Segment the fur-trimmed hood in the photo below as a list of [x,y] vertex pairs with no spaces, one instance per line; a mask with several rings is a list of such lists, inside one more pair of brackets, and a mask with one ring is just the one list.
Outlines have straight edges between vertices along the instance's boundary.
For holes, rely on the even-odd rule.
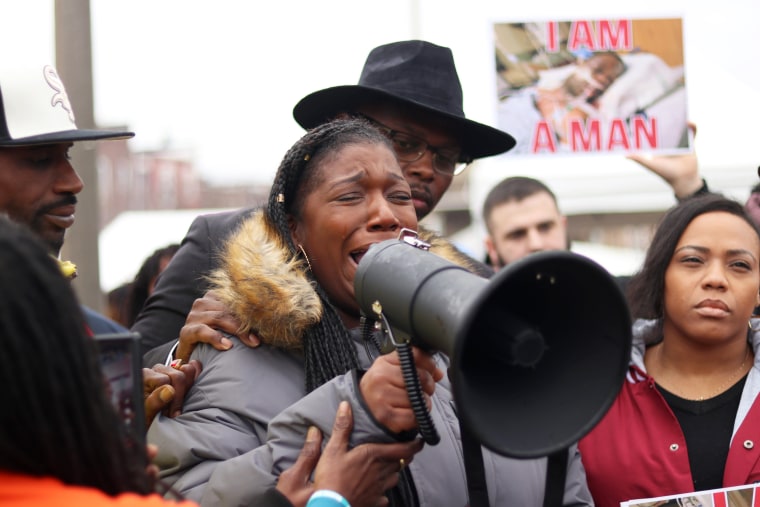
[[[292,349],[302,349],[302,337],[306,329],[318,322],[322,316],[322,303],[306,273],[308,266],[304,260],[290,252],[274,228],[260,210],[244,221],[229,238],[223,248],[220,267],[210,274],[209,281],[221,300],[229,310],[242,323],[239,333],[254,332],[262,342],[281,348]],[[478,270],[471,259],[456,249],[452,244],[431,232],[420,229],[419,237],[431,245],[430,251],[473,272]]]

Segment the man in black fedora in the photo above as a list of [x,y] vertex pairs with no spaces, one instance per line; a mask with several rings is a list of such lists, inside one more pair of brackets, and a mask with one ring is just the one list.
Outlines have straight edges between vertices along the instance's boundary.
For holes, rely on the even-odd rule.
[[413,40],[392,43],[374,48],[368,56],[357,85],[336,86],[312,93],[300,100],[293,110],[294,118],[302,127],[309,129],[341,114],[358,114],[371,120],[393,140],[398,160],[411,187],[418,219],[422,219],[431,212],[451,183],[453,176],[462,172],[472,160],[506,152],[515,145],[515,140],[509,134],[466,118],[463,109],[463,95],[451,50],[425,41]]
[[[431,212],[450,185],[453,177],[475,159],[503,153],[515,145],[515,141],[509,134],[466,118],[463,109],[463,94],[451,50],[425,41],[413,40],[390,43],[373,49],[369,54],[357,84],[328,88],[309,94],[294,106],[294,118],[306,130],[341,115],[360,115],[373,122],[392,139],[398,160],[410,185],[417,215],[420,220]],[[176,341],[195,300],[202,297],[208,288],[204,277],[216,267],[217,254],[227,236],[254,208],[225,213],[200,216],[193,222],[179,250],[159,279],[154,291],[131,329],[141,333],[145,350],[161,347],[146,354],[145,363],[164,362],[171,347]],[[199,325],[190,340],[208,342],[221,350],[232,346],[222,333],[211,327]],[[224,321],[215,320],[212,327],[225,329]],[[240,337],[252,340],[251,345],[257,344],[255,337]]]

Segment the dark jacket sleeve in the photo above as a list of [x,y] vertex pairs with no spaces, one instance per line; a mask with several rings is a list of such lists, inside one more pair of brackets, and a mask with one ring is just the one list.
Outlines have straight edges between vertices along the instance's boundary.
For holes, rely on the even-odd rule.
[[177,340],[173,340],[148,351],[143,354],[143,367],[150,368],[157,364],[165,364],[166,360],[175,344]]
[[218,253],[223,246],[225,238],[231,233],[244,217],[249,215],[252,209],[198,216],[193,222],[179,249],[157,281],[154,292],[147,300],[145,306],[132,326],[132,330],[141,333],[143,350],[147,351],[164,344],[176,340],[195,299],[201,297],[209,289],[205,277],[218,265]]

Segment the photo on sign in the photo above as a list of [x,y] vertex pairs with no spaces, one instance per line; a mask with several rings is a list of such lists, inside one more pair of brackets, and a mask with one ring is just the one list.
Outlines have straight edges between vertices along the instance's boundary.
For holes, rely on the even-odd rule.
[[494,37],[498,102],[498,127],[516,138],[517,144],[507,155],[535,155],[630,152],[684,153],[692,150],[692,138],[687,123],[687,101],[681,18],[662,19],[609,19],[508,23],[494,23]]
[[760,506],[760,499],[756,485],[749,485],[737,486],[673,495],[654,498],[633,500],[621,503],[621,507],[756,507]]

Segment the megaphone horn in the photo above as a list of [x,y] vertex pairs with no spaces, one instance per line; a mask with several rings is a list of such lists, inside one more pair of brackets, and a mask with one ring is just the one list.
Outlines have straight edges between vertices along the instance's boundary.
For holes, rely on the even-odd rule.
[[479,441],[494,452],[516,458],[544,457],[577,442],[602,418],[612,404],[624,381],[631,350],[631,321],[625,299],[613,277],[593,260],[568,251],[539,252],[510,264],[488,280],[415,245],[405,237],[374,244],[359,262],[354,283],[359,307],[369,316],[379,307],[393,330],[411,338],[411,344],[447,353],[451,361],[449,373],[459,418]]

